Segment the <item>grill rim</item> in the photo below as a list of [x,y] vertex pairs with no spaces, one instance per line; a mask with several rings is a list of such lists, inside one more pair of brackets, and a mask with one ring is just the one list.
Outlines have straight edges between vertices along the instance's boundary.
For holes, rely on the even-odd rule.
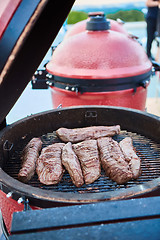
[[[40,201],[44,201],[45,200],[50,202],[73,203],[87,203],[110,200],[116,200],[123,199],[140,196],[142,195],[158,189],[160,186],[160,177],[149,181],[148,182],[124,189],[121,189],[114,191],[90,193],[82,193],[60,192],[53,192],[53,190],[46,190],[31,186],[27,184],[22,183],[15,179],[11,177],[7,174],[0,168],[0,177],[1,175],[0,181],[4,187],[8,188],[8,192],[13,191],[13,194],[14,193],[20,197],[25,197],[30,199],[36,199]],[[18,189],[13,186],[17,186],[18,184]],[[3,180],[3,179],[5,179],[5,184]]]
[[[26,197],[30,199],[36,199],[40,201],[58,202],[67,203],[81,203],[94,202],[108,200],[114,200],[130,198],[148,193],[157,189],[160,187],[160,177],[149,181],[148,182],[124,189],[119,189],[114,191],[108,192],[84,193],[59,192],[53,192],[53,190],[48,190],[42,189],[35,187],[22,183],[15,179],[11,177],[0,168],[0,179],[1,185],[7,187],[8,191],[12,191],[20,196]],[[28,123],[29,121],[33,122],[35,119],[36,123],[41,120],[41,116],[43,118],[49,114],[50,116],[55,113],[59,115],[68,111],[72,110],[78,111],[83,110],[84,112],[87,110],[106,110],[108,115],[111,111],[116,112],[121,112],[125,115],[126,114],[131,114],[131,119],[137,116],[143,119],[144,117],[144,121],[148,121],[152,122],[153,127],[155,123],[158,127],[160,124],[160,118],[156,116],[137,110],[126,108],[99,106],[81,106],[79,107],[72,107],[60,109],[52,110],[30,116],[16,122],[2,130],[0,134],[0,141],[4,142],[6,140],[5,135],[6,133],[10,133],[14,128],[18,126],[23,125],[28,128]],[[153,136],[158,141],[158,135],[154,134]],[[55,125],[55,129],[51,130],[56,130],[57,128]],[[160,126],[159,130],[160,132]]]

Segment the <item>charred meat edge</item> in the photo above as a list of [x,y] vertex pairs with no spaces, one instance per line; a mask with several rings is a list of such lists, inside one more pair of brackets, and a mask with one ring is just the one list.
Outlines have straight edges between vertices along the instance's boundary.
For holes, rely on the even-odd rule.
[[42,151],[37,161],[36,166],[36,170],[38,177],[39,181],[43,184],[48,185],[56,184],[59,183],[62,178],[64,171],[64,169],[62,165],[61,155],[62,153],[62,149],[65,144],[63,143],[55,143],[53,144],[48,146],[42,149]]
[[70,142],[75,143],[90,139],[98,139],[99,137],[112,136],[113,136],[120,133],[120,126],[118,125],[114,126],[96,126],[80,128],[71,129],[65,128],[59,128],[56,132],[57,136],[63,141],[66,142]]
[[134,179],[136,179],[140,176],[141,172],[141,160],[137,155],[133,145],[133,141],[131,137],[127,137],[125,138],[119,142],[119,145],[123,153],[126,160],[129,164],[130,169],[131,169],[133,176]]
[[72,180],[73,184],[77,187],[81,187],[84,183],[82,171],[78,158],[73,150],[71,142],[69,142],[63,147],[62,152],[62,163],[64,167],[65,167],[69,174]]
[[36,166],[36,162],[39,156],[39,153],[42,147],[42,142],[40,138],[34,138],[30,140],[30,141],[25,147],[22,153],[22,158],[21,156],[22,162],[22,166],[18,174],[18,179],[21,181],[26,183],[27,182],[32,178],[35,173]]
[[101,168],[99,158],[99,156],[97,144],[97,140],[88,140],[75,144],[73,144],[73,149],[77,156],[81,164],[82,171],[84,179],[86,184],[88,184],[92,183],[100,177],[101,173]]
[[97,141],[100,154],[100,158],[102,166],[105,171],[107,176],[111,179],[119,184],[123,184],[127,182],[132,179],[132,173],[129,167],[129,166],[128,162],[126,162],[123,154],[119,146],[118,142],[114,140],[110,137],[105,137],[103,138],[99,138]]

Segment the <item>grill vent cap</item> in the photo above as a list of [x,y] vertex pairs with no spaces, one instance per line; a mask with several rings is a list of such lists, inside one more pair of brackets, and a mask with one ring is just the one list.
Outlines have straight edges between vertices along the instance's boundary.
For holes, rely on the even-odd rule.
[[105,18],[104,14],[99,14],[101,15],[97,14],[99,15],[90,15],[90,17],[86,24],[86,30],[91,31],[103,31],[108,30],[112,27],[110,25],[110,21],[109,21]]

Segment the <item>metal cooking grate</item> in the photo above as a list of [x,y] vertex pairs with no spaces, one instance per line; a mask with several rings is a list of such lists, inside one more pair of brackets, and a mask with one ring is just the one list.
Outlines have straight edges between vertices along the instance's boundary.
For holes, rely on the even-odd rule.
[[[64,192],[91,193],[102,192],[113,191],[119,189],[123,189],[131,187],[138,184],[142,184],[146,182],[154,179],[160,177],[160,145],[149,139],[145,137],[135,133],[125,131],[121,131],[121,134],[112,137],[119,142],[119,141],[128,136],[132,137],[134,146],[136,150],[137,154],[141,159],[141,163],[142,173],[140,177],[136,180],[130,181],[127,184],[119,185],[108,178],[105,174],[103,170],[102,170],[100,178],[93,183],[88,185],[83,185],[82,187],[78,188],[74,186],[70,178],[69,173],[65,172],[61,181],[59,184],[48,186],[46,186],[40,183],[36,174],[30,181],[28,184],[34,187],[39,187],[37,188],[52,190],[56,192]],[[3,170],[9,175],[17,180],[17,176],[20,169],[21,164],[21,160],[20,158],[22,150],[22,147],[17,147],[13,154],[12,154]],[[55,142],[60,142],[55,133],[56,132],[52,132],[42,136],[43,146],[44,147]]]

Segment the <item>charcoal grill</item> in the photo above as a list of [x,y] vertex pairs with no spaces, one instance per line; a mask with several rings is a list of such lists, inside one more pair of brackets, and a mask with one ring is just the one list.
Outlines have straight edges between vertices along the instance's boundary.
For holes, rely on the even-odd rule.
[[[108,193],[108,199],[114,197],[113,191],[123,189],[127,189],[134,186],[145,183],[149,181],[160,177],[160,163],[159,159],[160,155],[160,144],[155,143],[154,141],[139,134],[125,131],[121,131],[121,134],[113,137],[118,142],[125,137],[129,136],[133,139],[134,143],[134,147],[136,148],[137,154],[141,159],[142,175],[137,179],[139,180],[129,181],[128,183],[121,185],[117,184],[108,178],[102,169],[101,177],[95,182],[91,184],[82,186],[78,188],[74,186],[68,173],[66,171],[60,183],[55,185],[47,186],[40,183],[36,174],[33,178],[29,183],[30,186],[46,190],[51,190],[56,193],[57,192],[62,192],[79,193],[83,194],[88,193],[100,193],[104,192]],[[6,163],[3,170],[10,176],[15,179],[17,179],[18,173],[20,169],[21,165],[21,154],[23,147],[18,147],[17,147]],[[43,142],[43,147],[45,147],[56,142],[61,142],[56,136],[56,132],[53,132],[42,135],[41,138]],[[78,197],[76,193],[77,202],[78,201]],[[92,195],[91,197],[90,201],[92,201]],[[11,146],[14,144],[12,142]]]
[[[45,207],[60,205],[86,203],[108,200],[124,199],[127,198],[136,197],[148,194],[152,195],[154,191],[158,191],[160,183],[160,161],[159,122],[160,122],[159,118],[142,112],[123,108],[99,106],[82,106],[84,107],[67,108],[55,110],[31,116],[17,122],[8,127],[1,132],[0,139],[0,146],[3,150],[0,154],[1,159],[0,180],[3,188],[13,192],[13,194],[29,199],[31,205],[35,205],[41,207]],[[43,147],[60,140],[56,137],[55,132],[59,127],[82,127],[94,125],[114,125],[116,124],[120,124],[122,130],[120,135],[113,137],[118,141],[119,141],[126,136],[131,136],[138,155],[142,161],[142,174],[137,180],[131,181],[123,185],[119,185],[112,181],[102,172],[102,176],[92,184],[88,185],[84,185],[77,189],[72,183],[69,175],[65,173],[61,182],[56,185],[47,186],[40,184],[36,176],[27,184],[22,183],[17,180],[17,176],[21,163],[20,156],[23,148],[32,137],[41,137],[43,141]]]
[[[0,136],[0,205],[3,217],[8,230],[10,230],[12,213],[16,211],[21,211],[25,208],[49,207],[81,204],[102,201],[124,199],[143,196],[159,195],[160,179],[160,143],[159,139],[160,133],[160,120],[159,118],[137,110],[114,107],[95,106],[72,107],[53,110],[31,116],[14,123],[9,126],[5,126],[5,118],[29,81],[55,37],[58,31],[74,2],[71,0],[66,2],[62,11],[62,1],[43,0],[29,1],[17,0],[15,9],[10,12],[10,17],[4,29],[0,33],[0,51],[2,54],[0,61],[0,70],[1,74],[0,79],[0,129],[1,127]],[[22,150],[32,137],[41,137],[43,141],[43,147],[51,143],[60,140],[55,136],[55,132],[60,126],[71,128],[99,125],[113,125],[119,124],[122,130],[121,134],[114,137],[117,141],[128,135],[132,137],[138,154],[142,160],[142,176],[137,180],[131,181],[124,185],[118,185],[107,178],[102,170],[101,177],[93,184],[76,188],[71,181],[69,175],[65,174],[62,180],[58,185],[50,186],[45,186],[39,183],[36,175],[27,185],[17,180],[17,175],[20,168],[20,157]],[[56,21],[55,29],[51,28]],[[8,1],[11,5],[13,1]],[[45,25],[45,29],[40,27]],[[16,34],[12,37],[13,32]],[[5,42],[9,42],[8,46]],[[32,60],[32,64],[28,63]],[[58,15],[61,11],[61,16]],[[21,202],[25,203],[19,205]]]

